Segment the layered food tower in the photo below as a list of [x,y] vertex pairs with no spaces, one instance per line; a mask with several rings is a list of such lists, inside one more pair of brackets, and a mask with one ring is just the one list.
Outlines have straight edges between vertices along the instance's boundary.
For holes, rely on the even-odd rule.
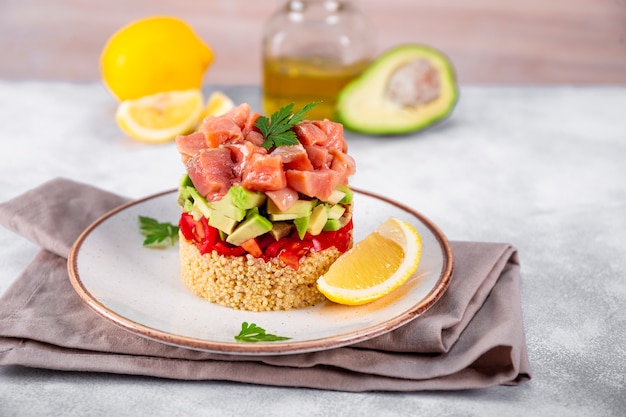
[[316,281],[338,257],[352,246],[352,192],[348,186],[348,179],[355,171],[355,162],[348,154],[342,125],[328,120],[302,121],[289,128],[297,139],[294,144],[282,145],[271,143],[257,125],[260,114],[251,111],[249,104],[243,103],[224,115],[207,117],[196,132],[176,138],[176,144],[187,170],[180,183],[178,202],[182,209],[180,221],[180,245],[181,279],[193,293],[214,303],[237,309],[253,311],[286,310],[305,307],[322,301],[326,298],[317,290]]

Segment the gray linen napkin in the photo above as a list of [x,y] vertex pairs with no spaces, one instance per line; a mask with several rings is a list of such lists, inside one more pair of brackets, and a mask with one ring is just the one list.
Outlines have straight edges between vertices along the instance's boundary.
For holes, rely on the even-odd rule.
[[118,327],[95,313],[82,302],[69,283],[66,258],[75,239],[96,218],[127,200],[93,187],[64,179],[55,179],[0,205],[0,224],[40,245],[42,249],[0,299],[0,365],[19,365],[61,370],[105,372],[195,380],[223,380],[279,386],[293,386],[348,391],[402,391],[470,389],[499,385],[516,385],[531,379],[520,302],[520,267],[516,250],[508,244],[491,243],[451,242],[455,260],[455,274],[447,291],[437,304],[417,319],[390,333],[351,346],[305,354],[266,356],[247,356],[218,354],[176,347],[144,338]]

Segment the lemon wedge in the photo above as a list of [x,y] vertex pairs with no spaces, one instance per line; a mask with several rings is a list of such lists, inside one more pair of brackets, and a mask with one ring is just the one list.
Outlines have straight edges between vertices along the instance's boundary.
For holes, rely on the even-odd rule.
[[220,91],[215,91],[210,94],[204,109],[204,113],[203,117],[212,116],[220,116],[226,113],[231,110],[235,107],[234,103],[231,98],[224,93]]
[[173,140],[177,135],[188,133],[197,127],[202,118],[204,109],[204,100],[202,92],[198,89],[189,89],[191,90],[174,91],[153,94],[137,99],[123,101],[118,106],[115,117],[118,124],[123,131],[131,137],[138,140],[153,143],[160,143]]
[[337,303],[349,305],[358,305],[367,303],[380,298],[392,291],[408,280],[416,271],[420,262],[422,245],[421,237],[412,225],[392,216],[341,256],[331,266],[327,272],[317,280],[317,289],[329,299]]

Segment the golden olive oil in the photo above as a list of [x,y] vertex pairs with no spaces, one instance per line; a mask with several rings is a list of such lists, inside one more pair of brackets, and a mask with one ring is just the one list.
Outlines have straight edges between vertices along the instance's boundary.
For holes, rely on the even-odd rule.
[[335,62],[316,57],[308,58],[291,58],[265,59],[263,73],[263,103],[265,114],[270,115],[282,107],[291,103],[298,109],[311,102],[321,102],[307,113],[307,119],[315,120],[327,118],[333,121],[338,92],[347,84],[362,73],[370,62],[364,60],[348,66],[341,65]]

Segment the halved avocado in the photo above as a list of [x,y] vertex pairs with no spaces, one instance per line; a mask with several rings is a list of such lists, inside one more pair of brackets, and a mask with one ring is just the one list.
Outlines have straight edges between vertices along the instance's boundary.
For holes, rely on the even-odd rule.
[[423,45],[408,44],[395,47],[385,52],[378,58],[357,78],[344,87],[338,97],[336,119],[348,129],[353,131],[379,135],[401,134],[420,130],[448,116],[452,111],[458,99],[458,90],[454,68],[448,58],[436,49]]

